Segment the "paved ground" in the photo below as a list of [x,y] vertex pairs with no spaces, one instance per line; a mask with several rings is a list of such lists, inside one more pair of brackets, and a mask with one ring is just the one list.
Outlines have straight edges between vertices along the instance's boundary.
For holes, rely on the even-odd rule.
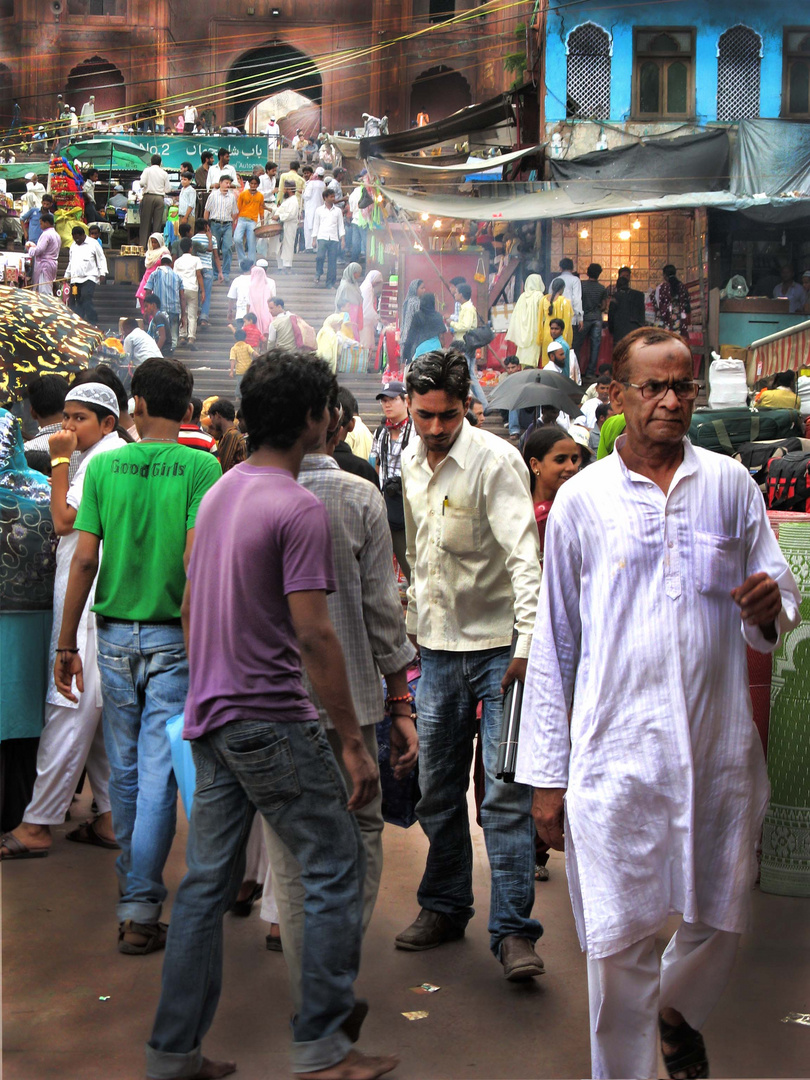
[[[425,954],[395,952],[391,939],[416,915],[414,896],[423,864],[425,841],[417,825],[407,831],[388,826],[385,833],[386,863],[378,906],[367,938],[358,990],[372,1002],[362,1047],[401,1053],[400,1080],[514,1080],[528,1078],[589,1076],[585,966],[575,938],[561,855],[552,854],[550,882],[537,885],[537,911],[547,930],[540,946],[549,973],[534,986],[507,985],[487,946],[488,874],[480,830],[475,829],[475,886],[478,911],[465,940]],[[142,958],[124,957],[116,952],[114,853],[66,843],[59,829],[50,858],[2,866],[3,1080],[136,1080],[144,1075],[142,1051],[158,996],[162,954]],[[788,1012],[810,1012],[810,924],[808,902],[756,893],[756,932],[745,941],[728,993],[705,1029],[715,1077],[810,1077],[810,1028],[780,1022]],[[237,1058],[239,1080],[275,1080],[288,1075],[288,996],[283,956],[264,949],[265,927],[256,910],[248,920],[227,919],[225,984],[221,1004],[205,1048],[211,1056]],[[182,875],[186,826],[180,811],[181,823],[168,868],[167,881],[172,896]],[[417,996],[408,989],[426,980],[443,987],[436,995]],[[400,1013],[425,1008],[429,1018],[409,1023]],[[77,813],[89,811],[84,797]]]

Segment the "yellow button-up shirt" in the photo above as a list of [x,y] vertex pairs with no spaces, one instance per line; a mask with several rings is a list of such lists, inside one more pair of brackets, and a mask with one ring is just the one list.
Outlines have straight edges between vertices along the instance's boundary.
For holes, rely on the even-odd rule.
[[447,456],[432,471],[422,440],[414,440],[402,454],[402,471],[408,560],[412,569],[408,598],[407,629],[426,648],[456,652],[482,650],[510,645],[515,625],[519,634],[515,656],[528,657],[541,579],[538,533],[531,496],[528,470],[517,449],[502,439],[466,422]]

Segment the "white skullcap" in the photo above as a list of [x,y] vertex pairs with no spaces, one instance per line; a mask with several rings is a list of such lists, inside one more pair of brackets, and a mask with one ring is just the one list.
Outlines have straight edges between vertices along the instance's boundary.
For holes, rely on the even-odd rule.
[[70,388],[64,401],[76,401],[101,406],[113,413],[117,419],[121,416],[117,399],[113,391],[106,384],[89,382]]

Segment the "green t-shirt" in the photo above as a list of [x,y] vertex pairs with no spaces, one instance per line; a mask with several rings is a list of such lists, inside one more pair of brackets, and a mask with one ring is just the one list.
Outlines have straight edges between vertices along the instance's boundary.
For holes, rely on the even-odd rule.
[[597,459],[601,459],[612,453],[617,439],[624,431],[626,427],[626,421],[623,413],[608,417],[603,423],[600,435],[600,440],[597,452]]
[[215,456],[176,443],[144,442],[128,444],[114,451],[98,455],[88,464],[82,500],[73,528],[104,538],[93,610],[102,616],[129,621],[162,622],[179,619],[186,577],[183,562],[187,531],[194,527],[201,500],[208,489],[221,477],[221,468]]

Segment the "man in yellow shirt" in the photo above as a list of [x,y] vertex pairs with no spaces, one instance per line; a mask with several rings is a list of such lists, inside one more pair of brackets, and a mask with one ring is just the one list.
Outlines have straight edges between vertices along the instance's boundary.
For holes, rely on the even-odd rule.
[[235,397],[239,399],[242,378],[251,365],[256,354],[246,341],[246,335],[244,329],[237,329],[234,333],[235,342],[230,351],[230,377],[236,377],[235,390]]
[[244,258],[253,263],[256,257],[256,242],[254,234],[256,227],[262,223],[264,212],[264,195],[259,189],[259,177],[254,175],[248,179],[248,185],[239,195],[237,199],[238,221],[232,238],[240,263]]
[[300,162],[294,159],[290,164],[289,170],[281,175],[278,182],[277,197],[277,201],[280,205],[284,196],[285,182],[295,186],[296,195],[300,209],[305,182],[303,177],[300,172]]
[[796,394],[795,371],[789,370],[776,373],[772,379],[772,389],[760,391],[755,401],[756,406],[760,408],[775,408],[800,410],[800,400]]

